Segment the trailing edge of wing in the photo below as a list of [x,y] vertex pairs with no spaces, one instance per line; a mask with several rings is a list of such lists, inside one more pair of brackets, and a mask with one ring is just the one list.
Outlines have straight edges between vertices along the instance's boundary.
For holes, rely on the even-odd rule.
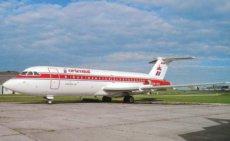
[[107,86],[109,87],[104,87],[103,90],[106,91],[134,91],[139,90],[139,87],[132,87],[130,86],[131,87],[124,86],[126,87],[116,86],[110,86],[112,87]]

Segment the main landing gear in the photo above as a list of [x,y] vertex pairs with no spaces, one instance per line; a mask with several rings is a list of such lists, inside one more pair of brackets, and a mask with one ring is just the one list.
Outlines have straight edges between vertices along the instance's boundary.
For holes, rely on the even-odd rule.
[[103,96],[102,99],[103,102],[111,102],[112,100],[112,98],[111,97]]
[[133,96],[130,96],[128,95],[124,97],[124,103],[134,103],[134,99]]
[[[132,96],[129,95],[125,96],[123,101],[125,102],[123,103],[134,103],[134,99],[133,96]],[[112,100],[112,98],[111,97],[103,96],[102,99],[103,102],[111,102]]]
[[46,95],[48,96],[44,97],[46,100],[47,104],[52,104],[52,100],[55,98],[51,95]]

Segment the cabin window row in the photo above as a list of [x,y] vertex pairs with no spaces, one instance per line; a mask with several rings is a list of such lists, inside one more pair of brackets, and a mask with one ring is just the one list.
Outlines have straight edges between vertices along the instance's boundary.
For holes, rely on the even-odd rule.
[[146,81],[144,79],[132,78],[124,78],[110,77],[101,77],[87,76],[67,76],[66,74],[65,78],[72,79],[83,79],[98,80],[106,80],[121,81],[130,81],[141,82]]

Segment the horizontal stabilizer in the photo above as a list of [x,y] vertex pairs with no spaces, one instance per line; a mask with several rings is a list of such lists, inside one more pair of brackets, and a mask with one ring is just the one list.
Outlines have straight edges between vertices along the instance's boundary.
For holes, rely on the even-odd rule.
[[195,59],[195,57],[175,57],[163,58],[159,57],[149,62],[151,64],[155,63],[160,59],[163,61],[165,61],[163,62],[167,64],[173,61],[184,60]]

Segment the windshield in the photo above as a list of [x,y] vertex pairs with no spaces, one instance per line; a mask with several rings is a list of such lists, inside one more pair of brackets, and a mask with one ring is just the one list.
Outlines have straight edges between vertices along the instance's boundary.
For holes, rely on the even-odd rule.
[[37,72],[36,72],[28,71],[30,72],[24,71],[20,74],[23,75],[36,76],[41,75]]
[[28,73],[25,71],[20,74],[22,75],[26,75]]

